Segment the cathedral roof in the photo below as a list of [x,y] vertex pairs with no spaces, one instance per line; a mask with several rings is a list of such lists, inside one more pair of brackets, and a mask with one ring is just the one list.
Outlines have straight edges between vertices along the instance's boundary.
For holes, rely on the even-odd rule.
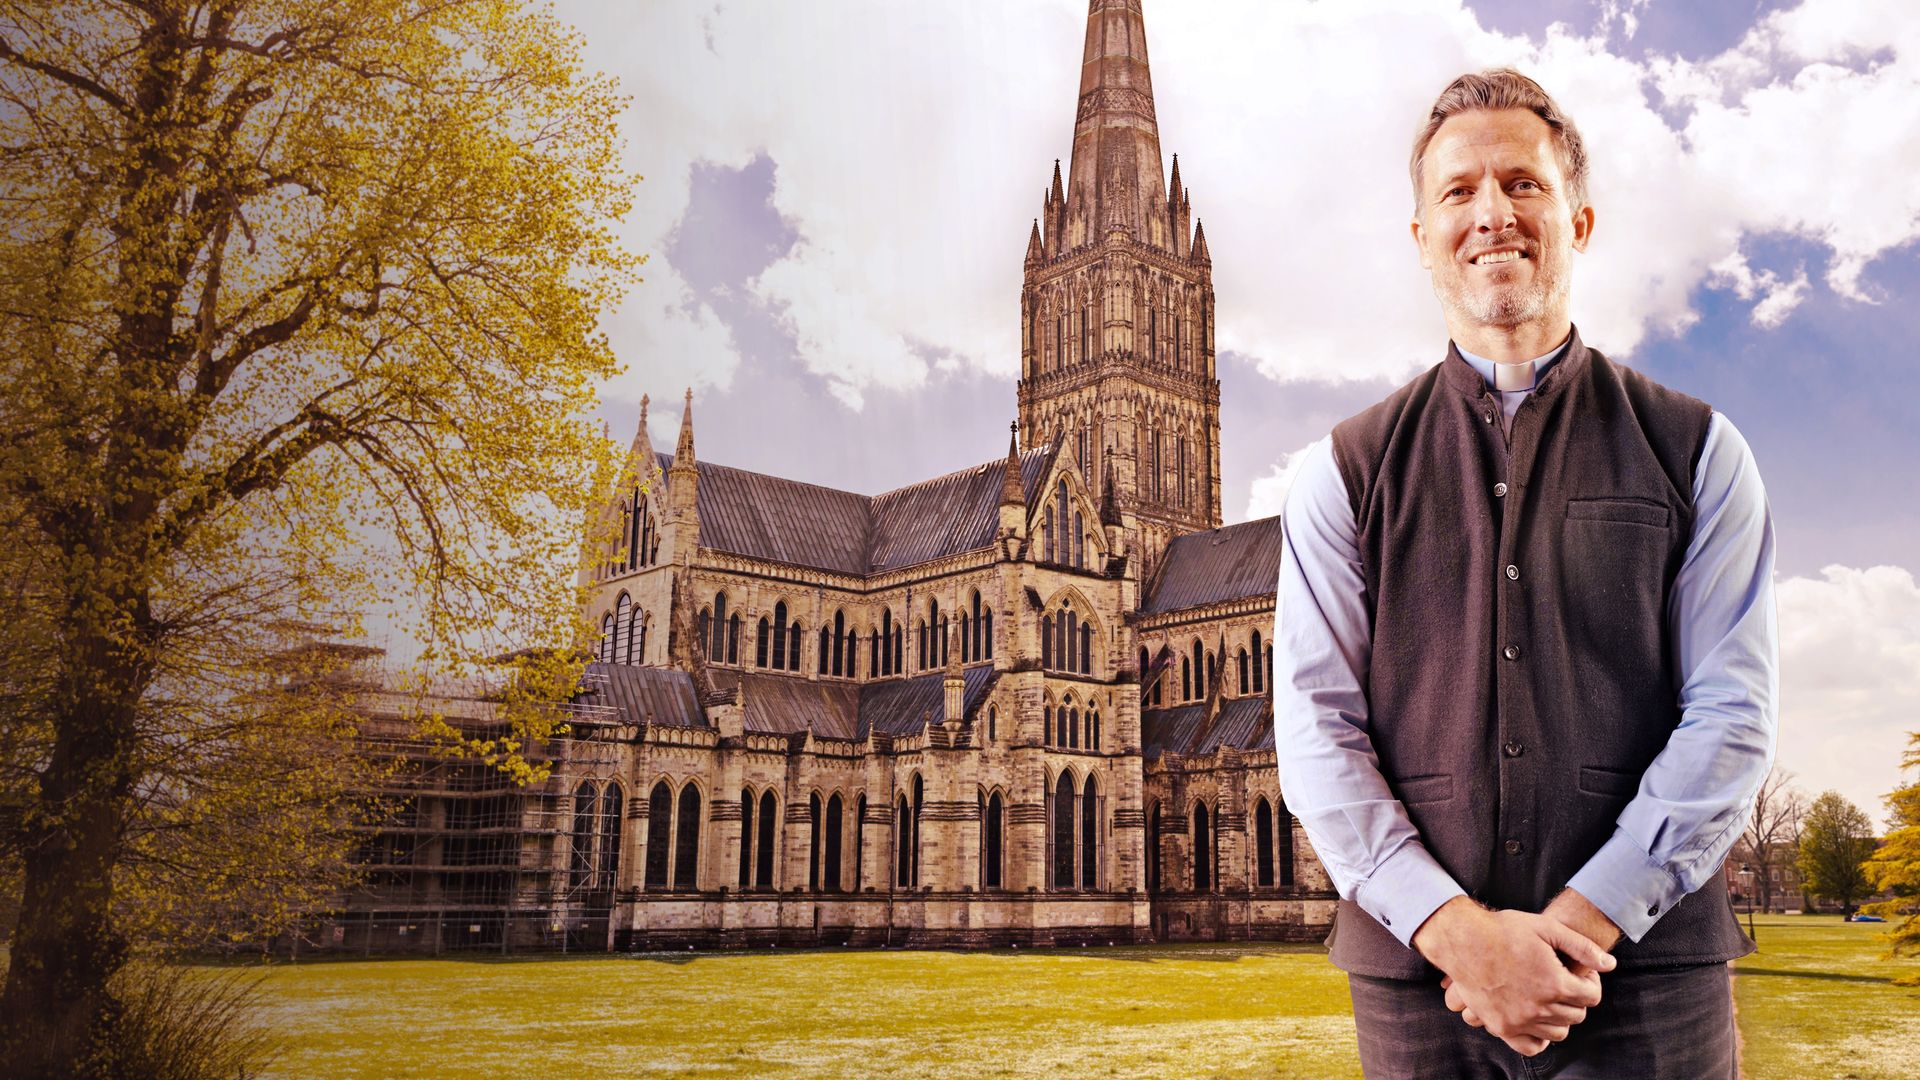
[[1143,710],[1141,714],[1143,757],[1151,762],[1167,751],[1187,756],[1207,755],[1226,745],[1242,750],[1272,749],[1274,745],[1272,702],[1269,694],[1229,699],[1221,704],[1221,712],[1210,729],[1205,726],[1206,703],[1197,703],[1170,708]]
[[709,727],[698,701],[691,673],[665,668],[591,662],[586,669],[590,675],[605,676],[605,681],[591,680],[579,699],[582,704],[614,706],[625,722],[696,728]]
[[[1004,477],[1003,463],[998,459],[871,497],[703,461],[698,462],[697,508],[700,546],[770,561],[865,576],[989,546],[995,538]],[[1021,477],[1029,503],[1044,479],[1051,451],[1039,446],[1020,453]],[[660,455],[663,469],[671,460]]]
[[1143,614],[1166,612],[1265,595],[1272,596],[1276,591],[1282,545],[1281,518],[1276,516],[1177,537],[1168,547],[1141,609]]
[[[874,730],[893,736],[917,733],[928,719],[937,725],[945,720],[943,673],[934,672],[903,679],[888,679],[869,683],[817,682],[792,676],[714,669],[710,673],[716,686],[722,689],[740,688],[745,702],[744,727],[749,733],[794,734],[810,730],[818,737],[858,741]],[[970,712],[983,700],[994,682],[995,668],[982,663],[964,671],[965,709]]]

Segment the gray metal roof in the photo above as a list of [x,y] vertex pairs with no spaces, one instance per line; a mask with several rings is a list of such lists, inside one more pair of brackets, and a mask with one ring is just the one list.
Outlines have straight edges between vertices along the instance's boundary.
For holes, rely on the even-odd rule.
[[665,668],[591,662],[587,667],[588,674],[604,676],[604,680],[590,680],[579,698],[581,704],[611,706],[618,710],[622,721],[694,728],[709,728],[694,689],[693,678],[689,673]]
[[1273,745],[1272,703],[1269,694],[1230,699],[1222,703],[1221,712],[1212,727],[1203,731],[1207,705],[1199,703],[1169,708],[1143,710],[1141,715],[1143,755],[1146,760],[1153,760],[1166,751],[1188,756],[1209,754],[1226,745],[1243,750],[1271,749]]
[[1259,596],[1271,597],[1275,594],[1282,547],[1281,518],[1276,516],[1174,538],[1169,546],[1140,611],[1145,614],[1173,611]]
[[[996,536],[1004,459],[995,460],[871,497],[703,461],[696,463],[701,547],[790,564],[864,576],[989,546]],[[1025,494],[1031,504],[1051,462],[1051,449],[1042,446],[1020,453],[1020,471]],[[671,465],[671,455],[658,455],[663,470]]]
[[[818,737],[848,740],[862,740],[872,730],[896,736],[918,733],[928,718],[937,725],[946,719],[942,671],[859,684],[715,667],[708,670],[715,689],[739,690],[744,698],[744,729],[752,733],[789,735],[811,730]],[[712,726],[697,706],[690,674],[663,668],[594,663],[587,670],[609,676],[603,687],[582,695],[582,703],[615,705],[624,720],[707,728]],[[965,708],[970,714],[989,693],[997,675],[990,663],[964,669]]]
[[[926,719],[937,725],[946,720],[943,679],[943,672],[933,672],[909,678],[886,680],[861,686],[857,737],[864,737],[870,729],[891,735],[904,735],[920,731]],[[964,669],[964,710],[970,714],[986,696],[996,678],[996,670],[991,664],[980,664]]]

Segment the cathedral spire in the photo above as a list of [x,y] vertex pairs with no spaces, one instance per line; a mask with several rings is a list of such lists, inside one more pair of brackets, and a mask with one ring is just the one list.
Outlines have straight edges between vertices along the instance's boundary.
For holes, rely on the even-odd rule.
[[1037,218],[1032,225],[1026,256],[1026,263],[1031,266],[1043,260],[1044,254],[1041,234]]
[[1102,525],[1121,525],[1115,493],[1114,473],[1112,459],[1112,450],[1110,446],[1105,450],[1099,513],[1099,518]]
[[1204,233],[1204,225],[1201,221],[1195,227],[1191,258],[1196,263],[1210,264],[1210,257]]
[[1105,239],[1109,224],[1122,221],[1133,239],[1168,251],[1174,247],[1165,183],[1140,0],[1090,0],[1079,99],[1068,187],[1068,219],[1080,227],[1069,226],[1070,246]]

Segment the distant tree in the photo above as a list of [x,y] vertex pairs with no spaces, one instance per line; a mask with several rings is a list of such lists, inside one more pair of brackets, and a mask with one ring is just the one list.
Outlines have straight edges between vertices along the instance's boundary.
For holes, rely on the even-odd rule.
[[1757,878],[1756,889],[1761,910],[1770,912],[1774,909],[1773,869],[1792,860],[1797,853],[1790,845],[1795,839],[1799,823],[1806,810],[1806,796],[1791,785],[1793,774],[1775,766],[1764,780],[1756,796],[1753,813],[1743,837],[1756,863]]
[[1867,814],[1835,791],[1829,790],[1814,800],[1804,816],[1798,862],[1807,892],[1841,902],[1844,916],[1851,916],[1855,901],[1869,893],[1871,888],[1862,864],[1874,851],[1871,821]]
[[[1892,899],[1863,908],[1893,921],[1890,934],[1892,956],[1920,954],[1920,777],[1914,782],[1898,788],[1887,797],[1893,828],[1865,866],[1866,875],[1874,889],[1892,892]],[[1910,745],[1903,758],[1903,769],[1920,769],[1920,732],[1910,734]]]
[[[631,198],[615,122],[622,101],[611,81],[580,70],[581,43],[542,6],[510,0],[0,0],[0,649],[0,845],[18,868],[20,897],[0,1007],[0,1071],[33,1076],[148,1074],[116,1041],[111,980],[131,947],[122,907],[190,898],[217,920],[298,897],[271,881],[276,841],[299,842],[312,774],[284,755],[306,738],[333,740],[329,710],[259,709],[263,619],[321,618],[373,596],[410,601],[433,663],[457,667],[516,646],[557,650],[576,644],[579,534],[606,446],[587,418],[595,386],[617,368],[597,320],[635,268],[612,231]],[[478,750],[508,769],[526,765],[512,740]]]

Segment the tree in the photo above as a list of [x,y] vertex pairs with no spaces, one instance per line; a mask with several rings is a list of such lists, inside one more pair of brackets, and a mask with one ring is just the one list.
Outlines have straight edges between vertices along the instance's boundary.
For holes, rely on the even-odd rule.
[[[266,619],[337,619],[374,597],[411,597],[430,662],[457,667],[510,645],[574,645],[578,531],[605,447],[583,416],[615,360],[595,321],[636,267],[610,233],[629,198],[613,124],[621,102],[610,80],[580,73],[576,38],[519,0],[0,0],[0,194],[8,221],[0,256],[0,575],[9,589],[0,634],[1,843],[18,862],[22,890],[0,1010],[0,1055],[23,1075],[85,1075],[139,1068],[113,1059],[111,977],[128,952],[119,920],[134,854],[165,861],[166,846],[141,848],[135,824],[172,805],[206,828],[237,828],[234,813],[266,806],[286,771],[256,777],[264,727],[248,718],[252,690],[229,679],[269,651]],[[188,880],[245,880],[236,868],[178,866]],[[240,654],[209,660],[210,643]]]
[[1804,816],[1798,862],[1807,892],[1841,902],[1844,916],[1852,916],[1854,900],[1869,894],[1869,885],[1861,864],[1875,851],[1870,819],[1863,811],[1835,791],[1829,790],[1815,799]]
[[1806,804],[1803,794],[1790,785],[1793,774],[1775,767],[1767,775],[1757,793],[1753,812],[1743,837],[1755,861],[1757,876],[1756,889],[1761,910],[1769,912],[1773,910],[1773,869],[1793,854],[1789,844],[1793,841]]
[[[1891,955],[1920,955],[1920,777],[1913,782],[1898,788],[1887,797],[1893,827],[1879,848],[1865,864],[1866,877],[1875,889],[1892,892],[1892,899],[1864,907],[1894,922],[1890,931]],[[1903,758],[1903,769],[1920,769],[1920,732],[1910,733],[1910,745]]]

